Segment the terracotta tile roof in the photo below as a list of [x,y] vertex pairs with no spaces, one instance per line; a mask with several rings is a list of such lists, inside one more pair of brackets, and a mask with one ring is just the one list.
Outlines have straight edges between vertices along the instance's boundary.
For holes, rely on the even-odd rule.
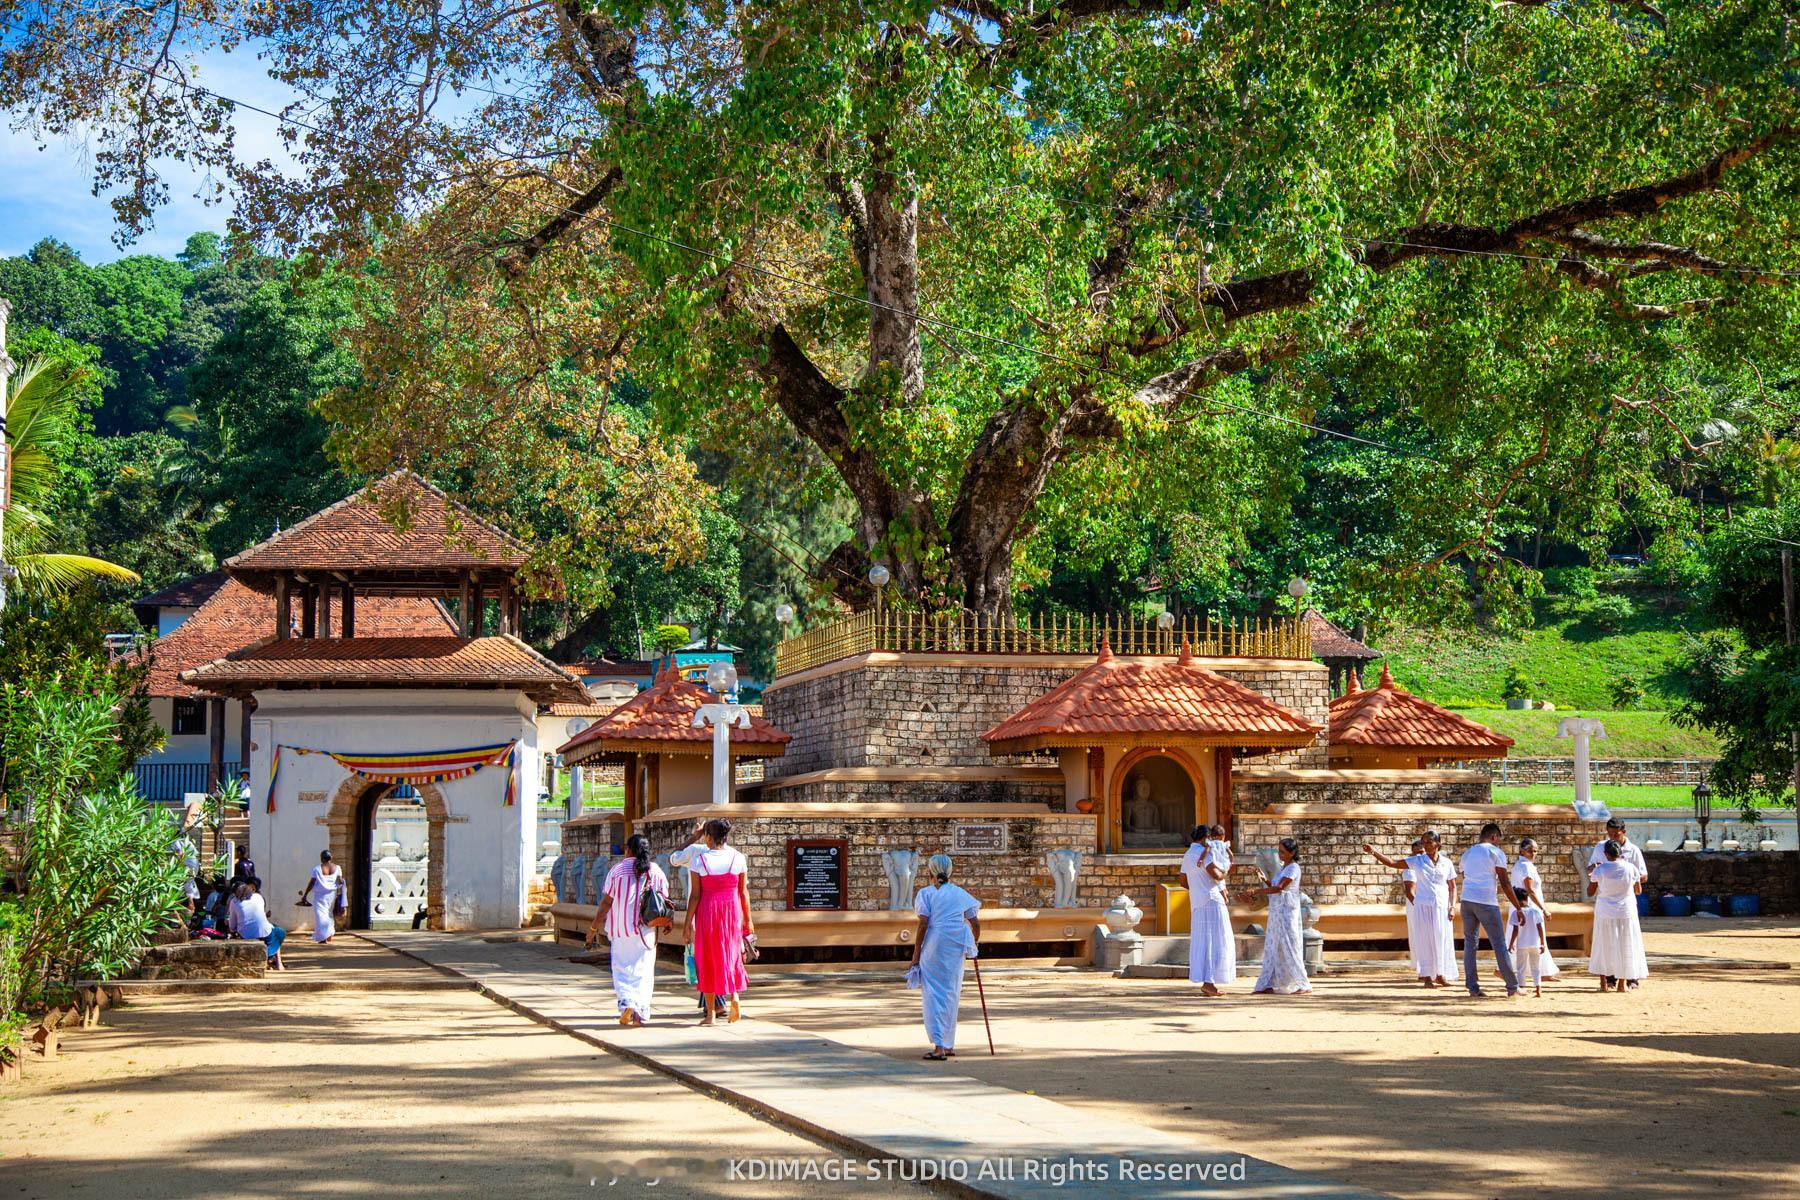
[[226,582],[229,577],[223,570],[215,570],[181,580],[167,587],[133,600],[131,606],[143,620],[154,620],[156,609],[167,607],[199,607],[214,595]]
[[603,702],[591,700],[587,702],[561,701],[551,703],[546,710],[548,715],[558,717],[586,717],[593,718],[607,716],[618,707],[618,702]]
[[1347,658],[1368,661],[1382,657],[1381,653],[1355,639],[1347,632],[1314,609],[1308,608],[1300,619],[1310,633],[1313,659]]
[[1385,664],[1377,688],[1363,689],[1353,673],[1349,691],[1329,703],[1329,744],[1454,751],[1458,757],[1503,757],[1514,740],[1415,695],[1396,684]]
[[243,694],[263,688],[290,686],[464,687],[521,690],[542,704],[588,699],[580,683],[516,638],[504,635],[470,639],[442,636],[360,636],[348,639],[288,639],[257,644],[182,673],[183,681],[215,691]]
[[1231,746],[1294,747],[1312,744],[1320,728],[1246,686],[1199,665],[1185,641],[1180,656],[1170,661],[1119,660],[1104,640],[1096,662],[981,735],[994,754],[1056,745],[1081,745],[1122,736],[1167,735]]
[[[181,678],[182,673],[274,637],[275,601],[234,580],[227,580],[200,608],[170,634],[150,644],[149,696],[189,698],[204,694]],[[356,604],[357,628],[374,636],[427,636],[454,633],[456,625],[437,601],[415,598],[360,597]],[[331,601],[326,610],[336,616]]]
[[[694,714],[702,704],[717,702],[717,696],[697,684],[684,680],[671,668],[660,673],[651,687],[619,706],[605,719],[576,735],[558,750],[574,764],[607,752],[655,752],[656,748],[686,745],[698,751],[711,745],[712,729],[693,727]],[[792,737],[752,712],[749,728],[733,727],[730,731],[730,743],[734,756],[773,756],[782,754]]]
[[[486,523],[415,473],[403,470],[395,472],[225,561],[224,567],[234,575],[293,570],[388,570],[517,568],[526,554],[522,544]],[[405,504],[409,524],[403,533],[382,515],[382,507],[400,500]]]

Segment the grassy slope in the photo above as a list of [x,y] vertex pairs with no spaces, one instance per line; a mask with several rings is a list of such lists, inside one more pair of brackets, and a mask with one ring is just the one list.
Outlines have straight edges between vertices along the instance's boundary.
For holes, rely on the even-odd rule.
[[[1593,798],[1604,802],[1613,808],[1651,808],[1692,811],[1693,803],[1691,791],[1688,787],[1657,785],[1634,786],[1620,785],[1597,785],[1592,788]],[[1534,784],[1522,786],[1494,787],[1493,802],[1504,804],[1532,804],[1573,803],[1573,785]],[[1735,810],[1723,811],[1721,819],[1729,819],[1735,816]]]
[[1680,697],[1680,682],[1674,666],[1683,652],[1684,638],[1707,629],[1704,619],[1692,612],[1643,603],[1635,617],[1614,633],[1603,633],[1578,619],[1554,615],[1551,604],[1543,604],[1536,628],[1517,637],[1478,630],[1390,630],[1373,640],[1391,656],[1395,677],[1410,689],[1437,702],[1455,707],[1504,707],[1502,688],[1508,667],[1516,663],[1533,686],[1533,698],[1554,702],[1561,709],[1611,709],[1613,681],[1626,673],[1635,677],[1646,692],[1641,708],[1668,709]]
[[1710,758],[1718,756],[1718,743],[1710,733],[1679,728],[1670,721],[1667,713],[1651,711],[1570,710],[1556,712],[1478,708],[1457,708],[1457,712],[1516,740],[1511,757],[1572,758],[1572,741],[1554,737],[1559,718],[1572,715],[1597,716],[1603,721],[1608,737],[1592,742],[1594,756],[1606,758]]

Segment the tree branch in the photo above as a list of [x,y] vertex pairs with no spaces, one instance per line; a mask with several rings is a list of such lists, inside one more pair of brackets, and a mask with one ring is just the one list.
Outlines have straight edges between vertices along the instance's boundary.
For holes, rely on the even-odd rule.
[[510,278],[519,278],[543,251],[599,207],[622,179],[622,170],[615,164],[597,183],[562,207],[546,224],[502,255],[499,261],[500,269]]

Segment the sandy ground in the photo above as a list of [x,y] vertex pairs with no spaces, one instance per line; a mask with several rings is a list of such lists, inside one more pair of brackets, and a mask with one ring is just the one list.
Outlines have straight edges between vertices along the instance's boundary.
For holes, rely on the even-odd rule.
[[[957,1071],[1350,1182],[1410,1197],[1800,1197],[1800,971],[1698,968],[1658,975],[1636,993],[1601,995],[1587,975],[1572,973],[1536,1000],[1468,1000],[1462,990],[1423,992],[1401,972],[1372,969],[1319,979],[1312,997],[1251,997],[1245,979],[1235,994],[1209,1002],[1184,982],[1120,981],[1092,974],[1006,973],[993,963],[985,981],[1000,1056],[988,1058],[972,979],[966,988]],[[916,995],[894,979],[841,977],[753,986],[749,1011],[875,1050],[912,1058],[924,1048]],[[1652,953],[1800,963],[1800,921],[1655,921],[1647,939]]]
[[[528,1020],[470,991],[149,997],[108,1013],[108,1028],[73,1033],[56,1063],[28,1062],[24,1084],[0,1090],[0,1198],[85,1196],[145,1200],[167,1197],[546,1197],[634,1194],[652,1196],[831,1197],[835,1186],[731,1182],[728,1158],[835,1157],[815,1144]],[[406,959],[340,939],[328,951],[299,946],[291,957],[295,976],[350,966],[381,975],[434,974]],[[857,1196],[901,1192],[858,1184]]]

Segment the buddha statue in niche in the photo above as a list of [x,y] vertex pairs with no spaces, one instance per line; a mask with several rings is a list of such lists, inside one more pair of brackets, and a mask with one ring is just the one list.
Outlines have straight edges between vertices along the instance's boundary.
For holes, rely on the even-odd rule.
[[1124,829],[1130,833],[1155,833],[1164,831],[1164,822],[1161,805],[1153,798],[1150,780],[1140,773],[1133,781],[1132,794],[1126,805],[1124,816]]

